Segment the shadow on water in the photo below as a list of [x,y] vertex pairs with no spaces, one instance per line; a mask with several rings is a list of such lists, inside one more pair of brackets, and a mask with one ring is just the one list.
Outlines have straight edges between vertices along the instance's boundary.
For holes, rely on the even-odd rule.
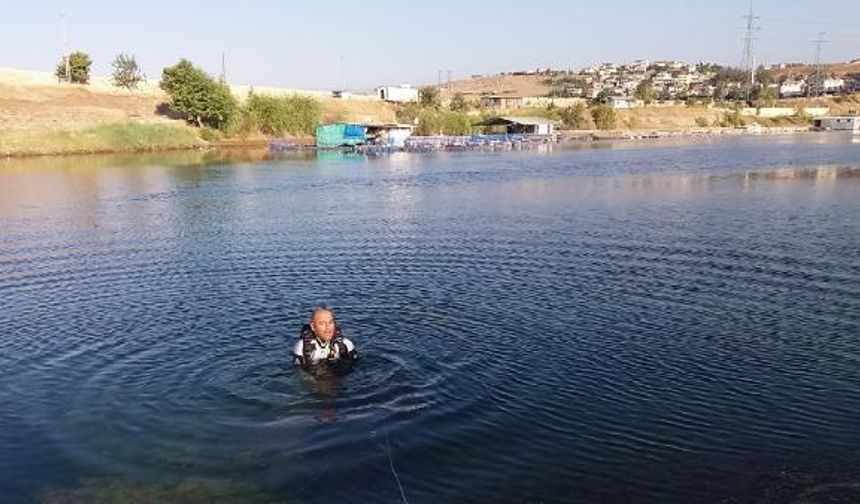
[[720,500],[721,504],[751,503],[760,504],[844,504],[860,502],[860,480],[856,480],[856,475],[847,475],[836,469],[804,470],[793,468],[785,468],[776,472],[758,475],[748,485],[743,495]]
[[146,483],[123,479],[98,478],[81,480],[77,487],[48,490],[39,497],[37,501],[47,504],[77,504],[118,503],[158,504],[165,503],[189,504],[261,503],[284,502],[275,499],[252,484],[229,481],[207,480],[188,480],[173,484]]

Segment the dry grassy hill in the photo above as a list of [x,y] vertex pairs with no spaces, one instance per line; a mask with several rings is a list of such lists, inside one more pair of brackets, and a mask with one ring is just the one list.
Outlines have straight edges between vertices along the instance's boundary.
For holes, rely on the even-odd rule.
[[[823,64],[820,70],[826,75],[832,75],[840,77],[853,74],[860,74],[860,59],[845,63],[839,63]],[[786,77],[801,76],[808,75],[814,73],[816,69],[811,65],[801,65],[788,67],[781,69],[772,69],[768,71],[776,78],[781,79]]]
[[[166,148],[199,145],[198,131],[185,125],[184,121],[171,118],[164,114],[169,97],[152,81],[144,83],[136,90],[127,90],[113,86],[107,77],[94,76],[88,85],[59,83],[50,72],[29,71],[0,68],[0,155],[103,151],[112,149],[111,142],[94,136],[122,137],[125,142],[130,135],[133,148],[152,140],[151,136],[136,137],[141,130],[150,133],[155,129],[163,140],[158,143]],[[277,95],[302,94],[311,96],[320,101],[322,121],[395,122],[394,108],[378,100],[362,99],[343,100],[330,98],[326,92],[271,88],[255,88],[256,93]],[[242,99],[250,89],[246,86],[233,89],[236,95]],[[170,137],[183,139],[181,144],[174,143]]]

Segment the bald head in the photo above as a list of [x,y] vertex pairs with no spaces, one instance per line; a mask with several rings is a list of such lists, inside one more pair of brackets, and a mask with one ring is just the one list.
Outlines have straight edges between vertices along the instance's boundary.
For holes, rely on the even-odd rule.
[[315,336],[324,342],[328,342],[333,338],[335,330],[335,323],[334,314],[331,309],[324,307],[317,307],[312,313],[310,319],[310,326]]

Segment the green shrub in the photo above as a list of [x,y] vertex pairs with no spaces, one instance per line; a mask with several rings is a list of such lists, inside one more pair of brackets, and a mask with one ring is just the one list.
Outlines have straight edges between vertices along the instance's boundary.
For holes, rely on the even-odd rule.
[[114,70],[112,74],[112,78],[115,86],[131,89],[136,88],[138,84],[144,80],[144,78],[134,56],[124,53],[117,55],[112,63]]
[[596,128],[602,130],[615,129],[617,122],[617,116],[616,112],[613,108],[603,105],[592,107],[591,111],[591,115]]
[[470,109],[470,105],[462,93],[455,93],[450,102],[449,107],[450,111],[461,112],[465,112]]
[[586,108],[584,104],[579,103],[572,106],[562,109],[560,113],[560,117],[563,127],[570,129],[588,129],[588,120],[586,116]]
[[707,118],[700,116],[695,118],[695,122],[696,126],[701,127],[708,127],[710,124]]
[[67,74],[66,59],[64,58],[58,63],[55,74],[60,81],[68,81],[72,83],[88,84],[90,79],[90,70],[92,62],[88,54],[80,51],[76,51],[68,56],[68,76]]
[[224,129],[233,119],[238,107],[235,99],[226,83],[217,81],[186,59],[182,59],[176,65],[163,69],[160,87],[170,95],[172,108],[185,115],[189,121],[200,127],[208,126],[218,129]]
[[251,92],[248,97],[239,115],[245,131],[254,130],[270,135],[313,135],[317,125],[320,121],[321,109],[318,101],[313,98],[295,95],[287,97],[279,97],[258,95]]
[[464,113],[445,111],[441,111],[433,109],[422,109],[418,114],[418,124],[414,133],[421,136],[442,134],[445,135],[467,135],[472,133],[472,121],[471,117]]

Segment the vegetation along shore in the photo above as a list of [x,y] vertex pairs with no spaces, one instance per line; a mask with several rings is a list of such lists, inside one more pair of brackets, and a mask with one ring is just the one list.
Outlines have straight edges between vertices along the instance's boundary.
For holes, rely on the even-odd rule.
[[151,151],[263,145],[275,138],[288,138],[297,145],[313,145],[316,125],[334,122],[413,124],[415,135],[467,135],[484,131],[475,124],[496,115],[539,117],[556,120],[560,139],[629,138],[756,132],[807,131],[815,114],[855,114],[860,108],[860,94],[852,89],[810,96],[781,98],[779,89],[798,74],[767,73],[763,68],[755,88],[744,89],[744,75],[721,68],[703,70],[704,93],[682,95],[656,91],[651,80],[640,80],[627,102],[619,101],[614,87],[595,92],[595,82],[584,73],[532,72],[473,78],[421,88],[413,101],[400,102],[386,101],[373,94],[354,94],[231,85],[212,76],[185,58],[164,70],[157,81],[144,79],[132,54],[119,53],[113,63],[114,73],[106,77],[91,76],[89,55],[77,51],[59,63],[55,73],[0,69],[0,157],[65,154]]

